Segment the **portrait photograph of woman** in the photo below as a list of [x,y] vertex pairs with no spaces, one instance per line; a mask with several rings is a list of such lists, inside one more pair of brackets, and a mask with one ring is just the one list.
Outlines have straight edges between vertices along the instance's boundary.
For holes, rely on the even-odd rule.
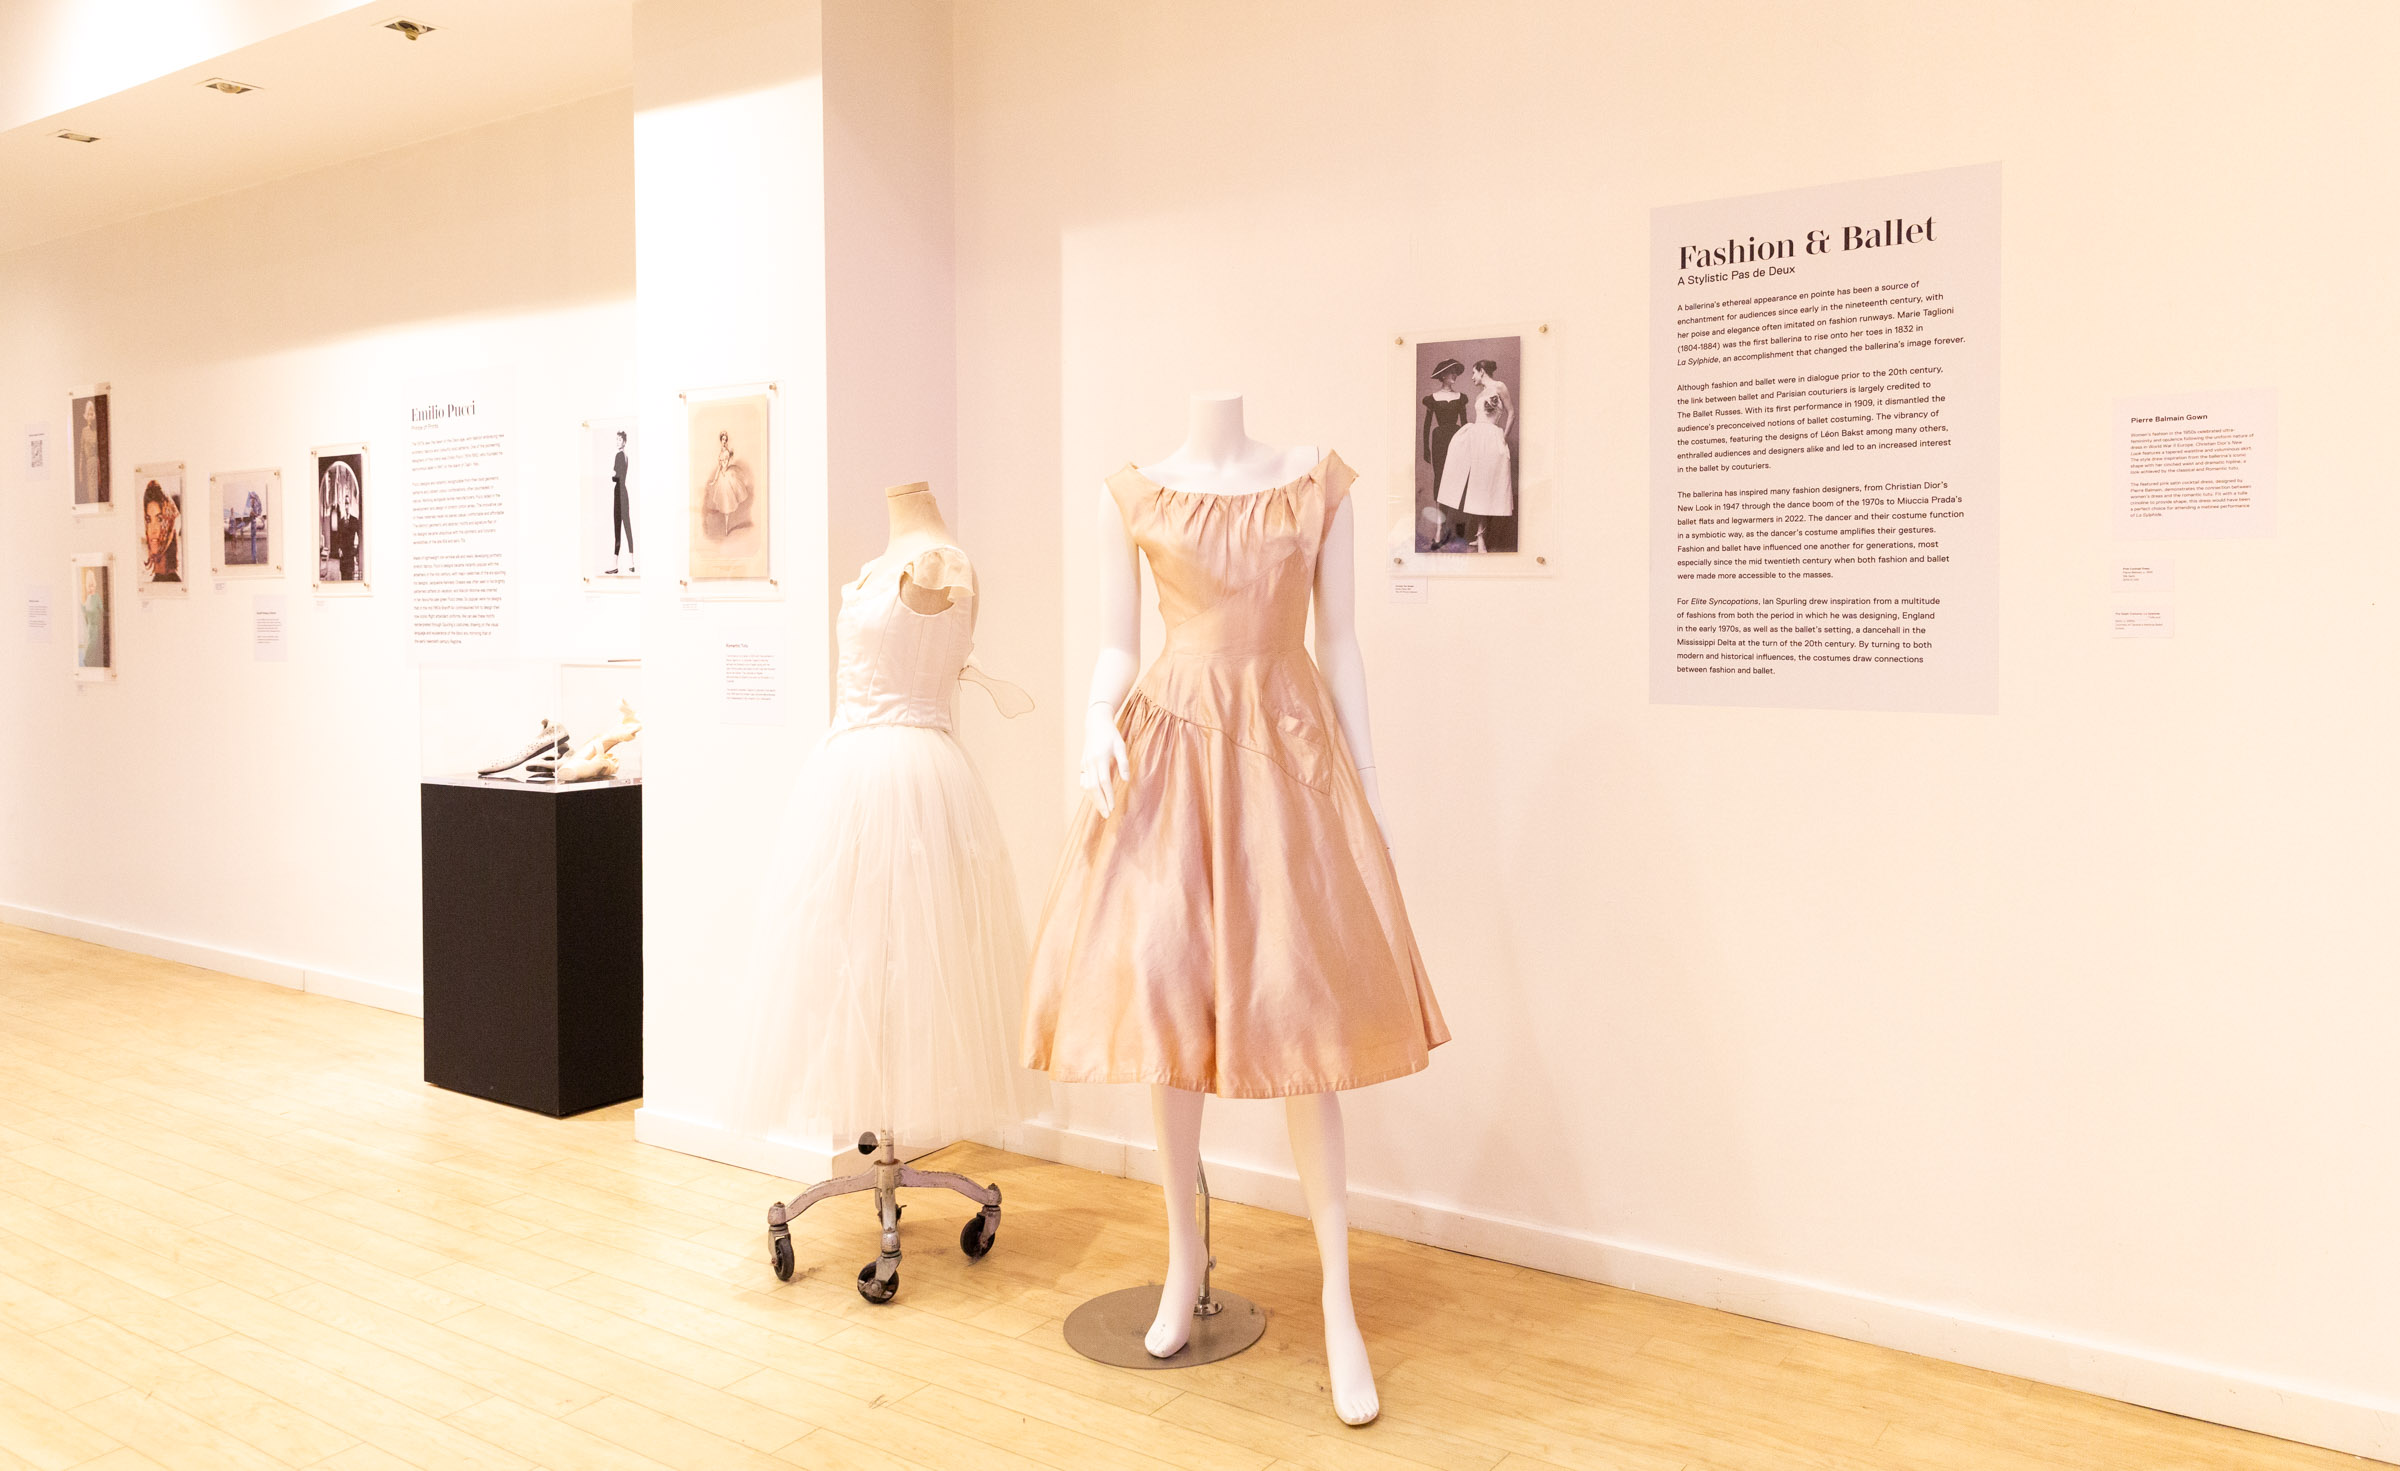
[[74,505],[80,511],[106,510],[111,505],[109,391],[106,384],[73,395],[70,401],[69,440],[72,458]]
[[1518,550],[1520,533],[1518,484],[1520,435],[1515,390],[1521,380],[1522,338],[1506,337],[1417,342],[1414,549],[1421,553],[1466,554],[1506,553]]
[[183,467],[179,462],[136,467],[134,482],[139,487],[138,502],[141,514],[141,547],[137,585],[144,593],[183,591]]
[[770,398],[764,391],[733,396],[687,398],[688,578],[693,581],[763,580],[772,576],[769,533],[771,470],[769,455]]
[[74,557],[74,627],[76,638],[75,668],[78,679],[99,680],[113,678],[113,615],[110,558],[105,554],[82,554]]

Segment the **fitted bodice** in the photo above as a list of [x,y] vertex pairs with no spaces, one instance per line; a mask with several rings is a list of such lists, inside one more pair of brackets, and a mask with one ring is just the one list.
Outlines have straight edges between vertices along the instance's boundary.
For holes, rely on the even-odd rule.
[[1265,754],[1306,785],[1322,786],[1331,752],[1327,696],[1304,643],[1316,568],[1325,533],[1355,474],[1337,455],[1329,454],[1298,480],[1241,496],[1180,492],[1161,486],[1130,466],[1109,480],[1132,540],[1150,564],[1167,633],[1164,650],[1140,680],[1136,693],[1151,706],[1176,718],[1222,732],[1238,744]]
[[[956,685],[972,654],[975,598],[967,556],[956,548],[936,547],[911,560],[886,566],[871,564],[843,592],[837,624],[836,728],[899,724],[947,730],[952,727]],[[929,614],[910,608],[900,595],[903,578],[919,587],[949,591],[952,600],[941,611]]]

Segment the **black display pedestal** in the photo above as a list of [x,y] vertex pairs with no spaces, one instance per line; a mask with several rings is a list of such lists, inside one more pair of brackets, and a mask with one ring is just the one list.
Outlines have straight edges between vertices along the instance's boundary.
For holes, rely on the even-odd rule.
[[424,985],[424,1079],[437,1086],[561,1118],[641,1096],[642,1088],[642,825],[639,781],[609,781],[558,786],[484,780],[471,776],[424,781],[421,790]]

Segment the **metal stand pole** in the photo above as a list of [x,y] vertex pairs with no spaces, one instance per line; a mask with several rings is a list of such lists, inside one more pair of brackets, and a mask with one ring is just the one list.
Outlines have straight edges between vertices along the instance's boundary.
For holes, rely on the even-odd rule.
[[1194,1309],[1195,1322],[1185,1346],[1165,1359],[1150,1355],[1144,1339],[1156,1318],[1163,1287],[1157,1284],[1121,1289],[1089,1300],[1068,1316],[1063,1328],[1069,1345],[1088,1358],[1120,1367],[1154,1369],[1189,1367],[1227,1359],[1253,1345],[1265,1333],[1264,1311],[1243,1296],[1213,1291],[1214,1253],[1210,1195],[1203,1166],[1198,1170],[1197,1197],[1206,1255],[1201,1290]]

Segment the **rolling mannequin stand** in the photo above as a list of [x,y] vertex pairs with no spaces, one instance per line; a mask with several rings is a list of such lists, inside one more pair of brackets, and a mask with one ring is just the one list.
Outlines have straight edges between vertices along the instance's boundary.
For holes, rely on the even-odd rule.
[[880,1255],[857,1273],[857,1290],[869,1303],[886,1304],[898,1293],[900,1256],[898,1188],[949,1188],[983,1207],[960,1231],[959,1246],[972,1261],[983,1258],[995,1242],[1001,1211],[1001,1193],[997,1185],[980,1186],[956,1173],[919,1170],[900,1163],[889,1131],[880,1139],[872,1131],[859,1137],[858,1152],[875,1156],[871,1169],[819,1183],[791,1201],[772,1204],[768,1213],[773,1267],[779,1280],[790,1281],[796,1263],[789,1233],[789,1222],[823,1199],[873,1189],[881,1228]]

